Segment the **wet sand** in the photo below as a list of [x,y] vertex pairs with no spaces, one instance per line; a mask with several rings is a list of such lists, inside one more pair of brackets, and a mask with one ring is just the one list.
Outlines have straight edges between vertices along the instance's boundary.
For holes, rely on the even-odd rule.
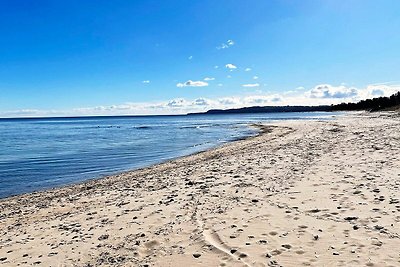
[[259,136],[231,143],[215,149],[150,167],[72,186],[0,200],[0,266],[196,266],[400,266],[400,118],[398,114],[348,114],[333,121],[283,121],[261,126],[262,132]]

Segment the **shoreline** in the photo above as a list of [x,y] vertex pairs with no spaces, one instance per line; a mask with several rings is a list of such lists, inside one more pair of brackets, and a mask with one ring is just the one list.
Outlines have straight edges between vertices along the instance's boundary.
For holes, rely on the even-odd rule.
[[[86,173],[73,172],[75,179],[65,177],[60,173],[56,171],[49,174],[49,177],[56,177],[56,179],[51,179],[46,183],[41,183],[41,176],[40,171],[33,174],[33,184],[38,184],[37,186],[25,187],[22,185],[19,189],[18,184],[10,183],[20,190],[14,190],[10,187],[6,186],[4,190],[0,190],[0,200],[20,195],[46,191],[82,183],[92,180],[96,180],[123,173],[145,168],[172,160],[187,156],[212,149],[228,143],[234,142],[239,140],[243,140],[249,137],[257,135],[258,127],[252,127],[252,122],[248,122],[246,123],[237,121],[233,128],[242,128],[237,132],[241,132],[239,137],[233,137],[226,133],[224,137],[217,138],[213,141],[209,140],[205,142],[192,145],[188,144],[187,146],[180,148],[186,151],[183,154],[176,150],[169,155],[163,158],[154,157],[152,162],[141,163],[140,161],[135,160],[135,164],[130,163],[133,166],[114,168],[108,171],[108,168],[99,168],[90,170],[98,173],[96,174],[90,175]],[[325,113],[322,119],[328,119],[338,113]],[[84,161],[85,159],[80,157],[78,153],[72,157]],[[6,176],[11,175],[10,182],[14,177],[13,175],[6,172],[2,174]],[[32,174],[26,173],[26,177],[32,176]],[[70,181],[65,182],[63,178],[69,179]],[[258,123],[262,123],[263,118],[261,118]],[[304,114],[311,114],[314,112],[307,112]],[[321,116],[321,112],[317,112],[315,113]],[[295,117],[302,113],[296,113]],[[17,181],[19,181],[19,177],[15,177]],[[229,132],[228,128],[223,131]],[[46,171],[41,168],[42,173]],[[39,118],[40,121],[45,118]],[[125,165],[129,165],[126,161]],[[64,164],[68,166],[72,164]],[[309,119],[316,119],[311,117]],[[55,169],[55,167],[51,168],[49,169]]]
[[0,265],[34,264],[50,266],[64,265],[91,266],[102,264],[113,266],[227,266],[272,266],[327,265],[334,266],[363,264],[369,266],[395,266],[400,263],[400,254],[387,248],[400,247],[400,205],[396,196],[397,180],[400,174],[399,142],[400,118],[379,114],[347,115],[328,121],[310,120],[284,121],[268,123],[260,134],[242,140],[226,143],[214,148],[147,167],[59,188],[0,199]]
[[[95,177],[84,179],[80,181],[73,182],[56,186],[45,187],[29,192],[19,193],[3,197],[0,197],[0,202],[8,200],[6,199],[27,195],[33,195],[46,192],[75,186],[82,185],[86,183],[103,179],[106,179],[110,177],[124,174],[153,167],[162,164],[167,163],[170,161],[178,160],[181,158],[187,157],[212,150],[233,143],[251,138],[256,137],[264,133],[263,128],[266,122],[259,122],[257,123],[248,123],[247,126],[249,128],[255,128],[256,132],[252,134],[227,141],[202,150],[185,155],[173,157],[169,159],[164,160],[140,167],[124,170],[118,171],[114,173],[106,174]],[[356,112],[348,112],[339,115],[335,115],[331,118],[327,119],[314,118],[310,119],[304,119],[304,121],[311,120],[331,120],[338,116],[346,116],[346,114],[353,114]],[[34,118],[37,119],[47,119],[45,118]],[[312,112],[306,112],[309,113],[314,113]],[[228,114],[222,114],[225,115],[230,115]]]
[[40,189],[32,192],[28,192],[4,197],[0,197],[0,206],[2,201],[7,201],[8,199],[21,197],[24,196],[33,196],[37,194],[42,194],[47,192],[51,192],[63,189],[67,189],[69,187],[79,186],[83,186],[87,183],[92,183],[104,179],[109,179],[113,177],[131,173],[132,172],[144,170],[149,168],[153,168],[166,163],[184,158],[193,156],[219,148],[237,142],[242,141],[259,136],[259,135],[263,134],[263,123],[253,124],[249,123],[247,127],[253,127],[259,130],[254,134],[242,137],[221,143],[209,148],[188,154],[188,155],[179,156],[164,160],[158,163],[153,163],[149,165],[128,170],[124,170],[114,173],[97,177],[87,179],[80,181],[62,185],[59,186]]

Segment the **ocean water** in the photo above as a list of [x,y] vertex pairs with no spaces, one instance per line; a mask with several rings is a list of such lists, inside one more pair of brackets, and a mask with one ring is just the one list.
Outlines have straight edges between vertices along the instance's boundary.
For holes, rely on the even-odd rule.
[[208,149],[233,140],[256,134],[257,130],[247,125],[251,123],[279,120],[294,119],[330,119],[338,113],[280,113],[180,116],[102,117],[19,119],[0,119],[0,198],[79,182],[89,179],[147,166]]

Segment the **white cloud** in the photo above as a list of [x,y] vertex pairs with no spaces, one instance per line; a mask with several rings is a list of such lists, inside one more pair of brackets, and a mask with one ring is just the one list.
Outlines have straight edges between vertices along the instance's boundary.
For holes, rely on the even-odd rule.
[[19,109],[21,110],[16,110],[6,111],[0,112],[0,117],[33,117],[48,116],[55,115],[58,113],[55,111],[50,111],[52,110],[46,111],[48,110],[29,109]]
[[217,65],[215,65],[214,68],[217,69],[220,67]]
[[259,78],[258,76],[253,76],[254,81],[255,80]]
[[183,88],[181,87],[203,87],[208,86],[208,83],[203,81],[195,81],[189,80],[183,83],[179,83],[178,82],[177,87]]
[[216,47],[218,50],[223,49],[229,48],[229,46],[227,44],[223,43],[221,45]]
[[355,102],[366,99],[382,96],[389,96],[399,91],[400,91],[400,85],[376,84],[369,85],[363,88],[359,88],[352,86],[346,86],[342,84],[338,86],[334,86],[329,84],[322,84],[316,86],[310,90],[306,91],[301,95],[298,95],[302,90],[298,90],[296,95],[292,95],[291,99],[299,103],[308,103],[312,105],[331,104],[336,104],[344,102]]
[[193,59],[193,56],[189,56],[188,58],[189,60]]
[[209,100],[205,98],[197,98],[199,99],[195,99],[192,103],[193,105],[200,106],[206,106],[211,105],[212,102]]
[[224,85],[221,83],[219,83],[218,86],[221,87]]
[[243,101],[245,105],[265,105],[279,102],[283,100],[281,96],[277,94],[273,94],[275,95],[257,95],[245,97]]
[[219,49],[217,50],[226,49],[234,45],[236,43],[232,40],[228,40],[224,43],[223,43],[215,48]]
[[212,81],[216,79],[213,77],[207,77],[203,79],[206,81]]
[[322,84],[316,86],[308,92],[306,93],[312,98],[350,98],[354,97],[358,95],[358,91],[357,88],[353,87],[347,87],[342,85],[340,86],[335,86],[337,87],[327,84]]
[[187,101],[186,100],[182,98],[180,98],[171,100],[167,103],[166,102],[166,106],[174,108],[177,107],[182,107],[186,105],[187,103]]
[[149,80],[145,80],[141,82],[144,84],[149,84],[151,82]]
[[255,83],[251,84],[244,84],[241,86],[250,88],[253,87],[258,87],[261,85],[258,83]]
[[253,70],[250,68],[246,68],[245,71],[247,72]]
[[232,76],[231,75],[227,75],[227,78],[232,78]]
[[218,98],[218,102],[223,105],[225,106],[226,105],[237,105],[241,103],[241,99],[237,97],[227,97],[219,99]]
[[238,67],[233,64],[229,63],[225,65],[226,68],[231,70],[236,69],[238,69],[236,68]]

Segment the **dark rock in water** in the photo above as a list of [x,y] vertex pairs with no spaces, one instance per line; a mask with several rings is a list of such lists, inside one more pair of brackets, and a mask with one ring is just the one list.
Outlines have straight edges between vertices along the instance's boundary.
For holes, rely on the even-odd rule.
[[250,200],[254,203],[260,202],[258,201],[260,200],[255,199]]
[[314,240],[318,240],[319,238],[319,236],[318,235],[314,235],[313,238]]
[[338,252],[333,252],[333,255],[337,256],[340,255]]
[[0,261],[4,261],[7,260],[7,257],[2,257],[1,259],[0,257]]
[[233,254],[238,251],[236,249],[232,249],[231,248],[230,253]]
[[356,225],[354,225],[353,228],[354,230],[358,230],[360,227]]
[[193,256],[194,258],[198,258],[202,255],[198,253],[194,253]]
[[349,217],[345,217],[344,220],[349,221],[356,220],[359,218],[355,216],[347,216]]

